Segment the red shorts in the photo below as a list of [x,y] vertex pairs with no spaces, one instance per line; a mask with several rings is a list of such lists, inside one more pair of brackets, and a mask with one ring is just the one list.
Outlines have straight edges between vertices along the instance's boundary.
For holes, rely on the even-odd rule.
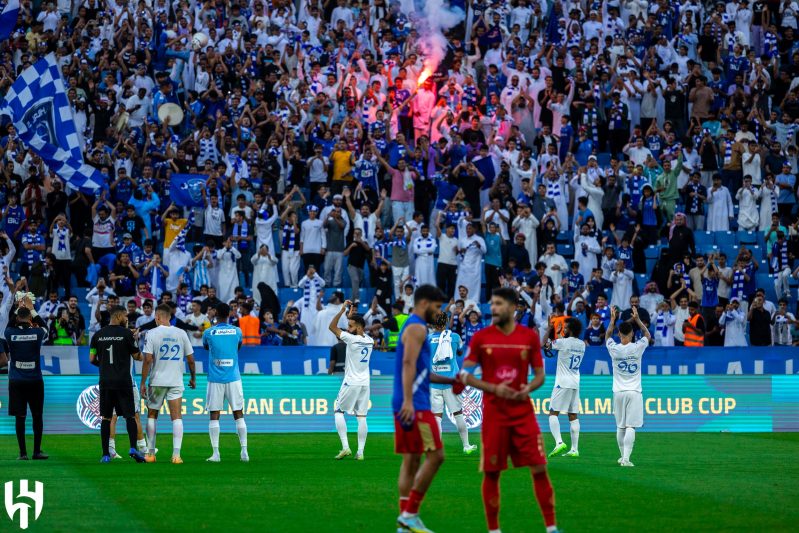
[[404,428],[395,413],[395,453],[400,454],[422,454],[426,452],[442,449],[443,447],[435,415],[431,411],[427,410],[425,411],[416,411],[413,423],[410,428]]
[[507,425],[494,424],[484,419],[481,436],[482,440],[480,470],[484,472],[494,472],[506,470],[508,466],[507,458],[510,456],[514,467],[541,465],[547,464],[542,435],[533,414],[527,418],[515,424]]

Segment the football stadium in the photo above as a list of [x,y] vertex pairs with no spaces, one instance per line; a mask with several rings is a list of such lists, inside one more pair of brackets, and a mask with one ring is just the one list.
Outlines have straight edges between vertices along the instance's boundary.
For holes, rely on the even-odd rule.
[[792,532],[799,530],[799,363],[799,4],[788,0],[0,0],[0,490],[0,532],[210,531],[459,533]]

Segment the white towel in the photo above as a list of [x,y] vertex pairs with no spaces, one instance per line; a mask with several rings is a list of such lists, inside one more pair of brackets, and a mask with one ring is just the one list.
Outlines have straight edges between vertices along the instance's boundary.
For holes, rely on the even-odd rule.
[[452,343],[452,332],[449,330],[444,330],[441,334],[439,340],[438,347],[433,358],[433,363],[438,363],[453,358]]

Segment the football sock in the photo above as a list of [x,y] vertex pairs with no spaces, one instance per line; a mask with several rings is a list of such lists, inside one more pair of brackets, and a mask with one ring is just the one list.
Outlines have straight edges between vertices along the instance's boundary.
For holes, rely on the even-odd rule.
[[435,416],[439,432],[439,435],[443,437],[443,417]]
[[247,441],[247,428],[246,423],[244,418],[240,418],[235,420],[236,428],[240,443],[241,448],[246,451],[248,442]]
[[126,418],[126,429],[128,436],[129,440],[130,448],[137,448],[137,426],[134,417]]
[[469,440],[468,434],[468,430],[462,413],[457,415],[455,415],[455,424],[459,434],[462,441],[463,446],[466,447],[470,445]]
[[32,425],[34,436],[34,454],[37,454],[41,452],[41,446],[43,431],[43,418],[41,413],[37,414],[32,414]]
[[563,443],[561,435],[560,422],[559,424],[558,416],[550,415],[549,418],[549,422],[550,430],[552,435],[555,440],[556,446]]
[[635,439],[635,428],[626,428],[626,432],[624,436],[623,443],[624,448],[622,456],[625,461],[629,461],[630,456],[633,450],[634,443]]
[[334,415],[335,421],[335,426],[341,441],[342,449],[344,450],[349,448],[347,437],[347,426],[344,418],[344,414],[340,412],[336,412]]
[[180,453],[182,445],[183,433],[183,423],[182,419],[177,419],[172,421],[173,431],[173,457],[180,457]]
[[110,455],[110,440],[109,436],[110,432],[110,420],[102,419],[101,422],[101,431],[100,431],[103,456]]
[[[109,437],[108,440],[108,444],[109,452],[114,453],[116,453],[116,447],[115,438]],[[109,428],[109,435],[110,433],[110,426]]]
[[400,511],[401,513],[405,511],[407,506],[408,498],[409,497],[401,497],[403,496],[399,497],[399,505]]
[[554,494],[548,474],[545,472],[540,473],[534,473],[533,476],[535,495],[543,516],[545,525],[547,528],[555,526],[555,517]]
[[499,472],[484,473],[482,484],[482,496],[488,528],[490,530],[499,530],[499,513],[500,501]]
[[623,428],[617,428],[617,442],[621,457],[623,457],[624,451],[624,445],[625,429]]
[[579,419],[576,419],[570,422],[571,449],[574,451],[578,451],[578,446],[580,427],[580,423]]
[[18,444],[20,452],[20,456],[27,455],[27,452],[25,436],[25,427],[26,417],[21,417],[17,416],[16,419],[15,427]]
[[213,455],[218,455],[219,451],[219,446],[220,424],[219,420],[209,420],[209,434],[213,452]]
[[368,428],[367,424],[366,417],[357,417],[358,427],[358,454],[363,454],[367,437],[368,432]]
[[405,510],[403,513],[404,516],[414,516],[418,514],[420,506],[424,498],[425,494],[412,489],[409,495]]
[[155,454],[156,434],[156,426],[157,420],[152,418],[147,418],[147,427],[146,431],[147,435],[148,450],[149,454]]
[[143,439],[138,439],[136,442],[136,448],[141,451],[142,450],[147,450],[147,442],[146,440],[142,438]]

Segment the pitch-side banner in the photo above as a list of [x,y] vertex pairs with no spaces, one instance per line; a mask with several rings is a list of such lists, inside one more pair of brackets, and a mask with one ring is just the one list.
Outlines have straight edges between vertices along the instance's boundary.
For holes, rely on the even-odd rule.
[[[737,348],[706,347],[701,349],[681,348],[660,348],[650,347],[644,355],[642,373],[652,375],[697,375],[724,374],[728,375],[793,374],[799,372],[799,349],[793,347]],[[238,355],[241,374],[288,375],[315,375],[327,372],[330,351],[329,347],[244,347]],[[97,368],[89,363],[88,347],[45,346],[42,350],[42,369],[46,375],[60,375],[97,374]],[[579,369],[583,375],[609,375],[611,371],[609,357],[606,348],[589,347]],[[374,351],[370,361],[370,368],[373,375],[392,375],[395,367],[395,353]],[[198,374],[207,371],[208,352],[200,348],[194,348]],[[556,368],[556,358],[545,358],[545,368],[548,375],[554,375]],[[140,373],[141,363],[136,363],[136,373]]]
[[[643,392],[645,411],[644,430],[662,432],[758,432],[799,431],[799,376],[643,376]],[[243,377],[247,423],[250,432],[334,432],[333,407],[342,380],[334,376],[247,376]],[[96,376],[45,376],[44,428],[46,433],[91,434],[99,431],[99,400]],[[607,376],[583,376],[581,383],[581,430],[586,431],[616,431],[612,409],[612,379]],[[374,377],[371,384],[371,408],[369,412],[369,429],[373,432],[392,432],[394,427],[391,405],[392,377]],[[208,417],[205,410],[206,376],[198,376],[196,390],[186,389],[183,405],[184,428],[189,432],[206,433]],[[476,430],[482,423],[482,399],[479,392],[467,390],[462,399],[468,425]],[[0,379],[0,434],[14,434],[14,419],[7,416],[8,382],[5,376]],[[552,383],[550,378],[542,389],[533,394],[531,401],[539,417],[539,424],[545,429]],[[232,416],[223,416],[222,427],[233,431]],[[169,430],[168,417],[160,418],[162,430]],[[455,430],[451,423],[444,423],[447,431]]]

